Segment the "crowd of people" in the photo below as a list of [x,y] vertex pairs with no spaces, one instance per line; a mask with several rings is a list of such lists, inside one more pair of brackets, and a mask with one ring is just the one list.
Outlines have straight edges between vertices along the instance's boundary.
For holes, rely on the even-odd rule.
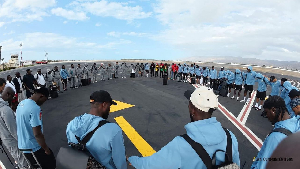
[[[148,157],[133,156],[128,158],[126,156],[122,130],[117,124],[107,122],[111,105],[116,104],[108,92],[102,90],[94,92],[90,95],[91,108],[89,112],[74,118],[67,126],[66,132],[68,143],[79,144],[93,129],[98,128],[85,146],[91,155],[90,164],[95,168],[126,169],[129,163],[136,168],[147,168],[151,169],[166,168],[208,168],[225,165],[234,167],[241,166],[237,138],[230,130],[223,128],[221,124],[212,114],[218,107],[218,98],[215,91],[220,89],[221,84],[226,84],[227,96],[242,102],[249,103],[255,84],[258,84],[255,103],[253,107],[258,110],[264,109],[262,115],[270,121],[274,128],[266,138],[263,145],[251,167],[259,169],[266,168],[267,163],[276,159],[272,154],[281,141],[291,134],[297,132],[300,128],[300,91],[284,78],[277,80],[274,76],[268,77],[254,71],[250,65],[245,73],[238,69],[233,72],[222,67],[219,72],[214,68],[203,67],[193,64],[166,64],[145,63],[128,65],[124,63],[120,64],[117,62],[113,65],[109,63],[106,67],[103,63],[99,66],[95,63],[90,67],[86,63],[82,69],[79,63],[75,69],[73,63],[67,71],[64,64],[59,71],[56,65],[53,70],[48,69],[44,75],[40,68],[35,75],[28,68],[22,80],[19,71],[15,75],[15,79],[8,75],[6,80],[0,77],[0,135],[2,142],[11,154],[18,168],[28,168],[32,166],[41,165],[43,169],[56,169],[56,160],[54,154],[47,144],[43,134],[42,111],[40,106],[49,99],[50,88],[53,83],[57,84],[59,93],[68,90],[67,83],[71,83],[70,88],[77,88],[83,86],[84,80],[91,79],[91,83],[97,82],[99,74],[102,81],[120,77],[125,78],[132,74],[136,77],[167,77],[171,80],[176,80],[182,82],[187,82],[191,79],[195,78],[195,83],[201,86],[194,91],[188,91],[184,94],[189,101],[188,109],[191,122],[185,126],[187,134],[176,137],[159,151]],[[266,101],[267,85],[271,86],[270,95]],[[240,99],[243,87],[244,89],[244,98]]]

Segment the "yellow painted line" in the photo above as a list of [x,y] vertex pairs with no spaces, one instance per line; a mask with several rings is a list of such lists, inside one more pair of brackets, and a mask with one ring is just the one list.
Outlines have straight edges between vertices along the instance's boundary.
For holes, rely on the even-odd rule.
[[122,129],[127,136],[135,146],[139,152],[140,152],[143,157],[151,156],[153,154],[157,152],[144,140],[130,124],[125,120],[123,116],[118,116],[120,117],[116,117],[115,119],[118,124]]
[[118,104],[116,105],[111,105],[110,109],[110,113],[122,110],[128,108],[134,107],[136,105],[133,105],[119,101],[113,100]]

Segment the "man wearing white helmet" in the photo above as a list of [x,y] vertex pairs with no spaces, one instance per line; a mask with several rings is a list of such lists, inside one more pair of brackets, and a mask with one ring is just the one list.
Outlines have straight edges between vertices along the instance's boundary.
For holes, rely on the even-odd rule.
[[[128,161],[136,168],[150,169],[155,168],[155,169],[176,168],[215,168],[223,165],[237,168],[240,164],[237,139],[233,133],[227,129],[223,128],[220,122],[217,121],[216,117],[212,117],[212,113],[218,108],[218,98],[211,89],[202,86],[194,91],[186,91],[185,94],[189,101],[188,109],[191,122],[185,125],[185,127],[187,134],[176,137],[159,151],[148,157],[141,157],[133,156],[128,158]],[[215,157],[213,161],[211,157]]]

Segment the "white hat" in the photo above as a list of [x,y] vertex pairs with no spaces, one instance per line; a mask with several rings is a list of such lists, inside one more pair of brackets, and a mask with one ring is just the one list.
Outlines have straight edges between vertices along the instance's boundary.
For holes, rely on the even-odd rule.
[[203,112],[208,112],[210,108],[217,109],[218,107],[218,96],[216,95],[215,94],[212,89],[210,89],[204,86],[202,86],[193,91],[189,90],[184,93],[186,94],[184,94],[191,102],[194,106],[200,110],[205,111]]

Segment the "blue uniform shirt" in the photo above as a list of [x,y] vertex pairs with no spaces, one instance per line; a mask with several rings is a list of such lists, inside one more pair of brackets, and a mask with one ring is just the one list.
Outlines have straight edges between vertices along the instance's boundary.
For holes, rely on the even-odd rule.
[[226,72],[224,70],[222,71],[223,70],[219,71],[218,78],[219,79],[226,78]]
[[193,67],[189,67],[189,73],[193,75],[194,73],[195,75],[195,68]]
[[252,70],[249,72],[244,73],[245,84],[250,85],[254,85],[255,83],[256,72],[253,71],[251,66],[249,66],[248,69]]
[[229,71],[228,70],[227,79],[227,84],[232,84],[235,80],[235,74],[233,72]]
[[60,74],[62,78],[63,79],[67,79],[69,76],[68,72],[64,69],[61,69]]
[[[102,126],[98,129],[96,131],[89,141],[87,142],[86,146],[87,148],[94,158],[108,169],[127,169],[127,165],[126,161],[125,150],[124,142],[121,128],[117,124],[113,123],[107,123]],[[101,117],[89,114],[85,114],[80,116],[76,117],[67,125],[67,129],[66,131],[68,142],[78,143],[77,138],[76,140],[75,135],[80,137],[81,141],[86,135],[88,133],[96,128],[101,120],[105,120]]]
[[183,66],[181,64],[178,69],[178,72],[181,73],[183,72]]
[[200,68],[195,68],[195,73],[197,76],[201,76],[201,73]]
[[[32,128],[34,127],[41,126],[41,130],[43,131],[42,118],[42,112],[40,106],[37,105],[36,102],[30,99],[26,99],[19,103],[16,112],[17,133],[18,137],[18,148],[21,149],[32,149],[34,153],[35,152],[41,148],[34,136],[33,130]],[[28,153],[30,152],[26,152],[24,153]]]
[[256,75],[256,82],[258,82],[258,87],[257,91],[262,92],[266,91],[267,89],[267,81],[268,81],[262,74],[258,73]]
[[211,79],[217,79],[217,70],[213,69],[215,70],[210,70],[210,75],[209,75]]
[[243,83],[243,76],[240,70],[238,69],[236,69],[235,76],[235,85],[242,85]]
[[[285,138],[288,137],[284,134],[279,132],[272,132],[265,140],[262,147],[257,156],[255,161],[252,164],[251,169],[265,169],[266,167],[267,161],[263,159],[265,159],[270,158],[273,152],[281,141]],[[284,128],[289,130],[294,133],[298,131],[298,123],[297,125],[298,119],[300,117],[295,117],[286,120],[275,123],[274,128],[274,129],[279,128]]]
[[[148,157],[139,157],[135,156],[129,157],[129,161],[135,168],[146,169],[164,169],[168,168],[173,169],[177,168],[184,169],[206,168],[203,162],[193,148],[186,142],[184,138],[177,136],[170,142],[159,151]],[[211,118],[203,120],[199,120],[194,122],[188,123],[185,127],[188,136],[195,141],[201,144],[210,156],[214,154],[216,150],[226,150],[227,141],[225,132],[220,124],[215,117],[211,117]],[[232,159],[235,164],[240,165],[239,153],[238,150],[238,143],[236,138],[233,133],[229,131],[231,135],[232,141]],[[220,151],[216,152],[216,164],[219,165],[220,163],[225,161],[225,153]]]
[[270,95],[273,96],[280,96],[281,82],[282,81],[278,80],[275,82],[270,82],[268,79],[268,83],[271,87],[271,91]]

